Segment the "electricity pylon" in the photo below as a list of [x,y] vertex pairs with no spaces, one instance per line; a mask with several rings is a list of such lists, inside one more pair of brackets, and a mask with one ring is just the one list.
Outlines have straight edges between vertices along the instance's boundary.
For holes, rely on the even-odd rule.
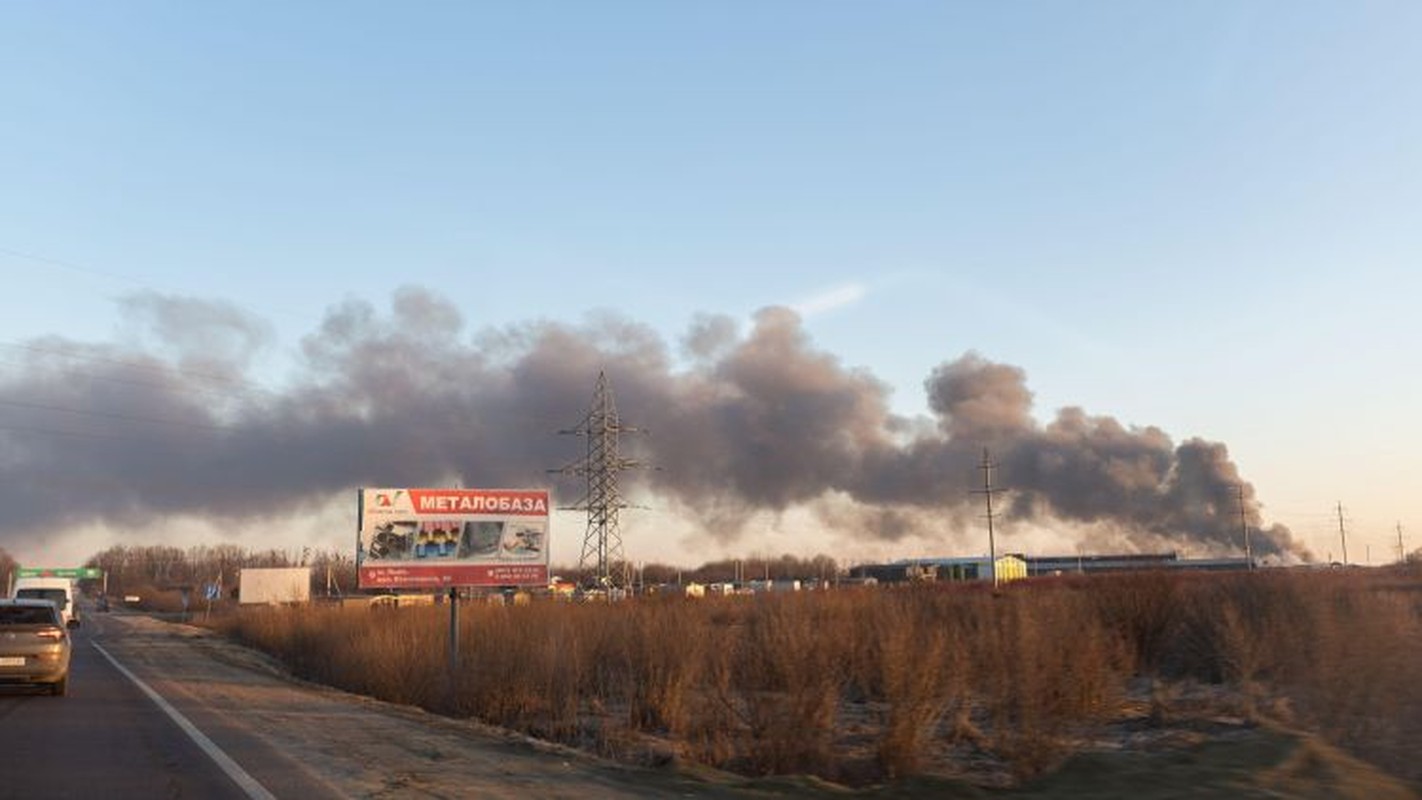
[[619,510],[630,506],[621,498],[617,476],[621,471],[643,467],[643,462],[619,456],[619,437],[624,434],[646,432],[622,424],[616,411],[612,390],[604,372],[600,370],[590,412],[576,428],[558,431],[560,434],[585,436],[587,441],[585,457],[550,473],[586,477],[586,493],[576,505],[566,508],[587,511],[587,525],[578,568],[586,577],[591,572],[592,583],[599,588],[626,587],[626,562],[619,527]]

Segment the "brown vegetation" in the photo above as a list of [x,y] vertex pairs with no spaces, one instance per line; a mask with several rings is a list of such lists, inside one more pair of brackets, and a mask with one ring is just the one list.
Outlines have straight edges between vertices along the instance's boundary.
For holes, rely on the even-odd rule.
[[1422,733],[1422,573],[1280,572],[1227,575],[1146,575],[1023,582],[995,593],[982,586],[922,586],[900,589],[865,589],[695,601],[659,599],[608,605],[547,602],[506,608],[472,604],[463,607],[459,669],[451,681],[447,668],[447,609],[436,607],[383,612],[350,609],[254,610],[222,622],[234,635],[285,660],[299,676],[362,693],[482,720],[642,763],[695,762],[749,774],[810,773],[854,785],[920,774],[964,774],[1022,780],[1041,773],[1104,736],[1130,706],[1154,703],[1132,723],[1149,725],[1188,713],[1222,713],[1313,728],[1360,757],[1412,781],[1422,777],[1412,752]]

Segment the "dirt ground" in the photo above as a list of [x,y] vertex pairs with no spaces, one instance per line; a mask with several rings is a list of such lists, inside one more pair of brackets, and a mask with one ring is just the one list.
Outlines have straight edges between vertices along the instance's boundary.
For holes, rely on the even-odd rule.
[[227,724],[289,756],[336,795],[353,798],[636,798],[852,797],[1112,798],[1223,797],[1414,798],[1416,790],[1340,753],[1306,734],[1226,719],[1182,719],[1176,732],[1133,744],[1130,738],[1071,759],[1061,770],[1029,786],[990,790],[957,780],[921,778],[889,786],[852,790],[803,777],[752,780],[712,770],[631,767],[478,723],[447,718],[298,681],[269,657],[228,641],[206,629],[133,614],[111,614],[97,624],[105,647],[146,676],[153,669],[166,676],[183,701],[216,714]]

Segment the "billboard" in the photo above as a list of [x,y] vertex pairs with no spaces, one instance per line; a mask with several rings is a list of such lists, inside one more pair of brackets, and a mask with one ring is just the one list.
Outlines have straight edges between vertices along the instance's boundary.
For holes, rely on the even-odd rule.
[[[310,600],[311,567],[289,568],[242,568],[239,573],[239,604],[259,604],[304,603]],[[220,586],[215,585],[208,588],[217,590],[205,592],[209,599],[216,599],[220,594]]]
[[495,586],[546,585],[548,578],[549,491],[545,489],[485,489],[377,488],[360,490],[357,553],[358,583],[361,588],[432,589],[457,586]]

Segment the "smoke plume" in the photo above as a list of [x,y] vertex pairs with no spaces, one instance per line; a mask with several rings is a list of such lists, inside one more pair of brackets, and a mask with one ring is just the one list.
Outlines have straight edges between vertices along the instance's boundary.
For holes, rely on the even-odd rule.
[[[625,421],[653,432],[625,445],[660,468],[631,478],[628,490],[678,510],[716,536],[732,538],[749,517],[844,498],[871,514],[820,515],[826,527],[889,540],[973,518],[985,447],[997,464],[993,482],[1005,491],[1005,523],[1104,525],[1140,548],[1171,542],[1210,552],[1238,552],[1241,504],[1257,553],[1305,556],[1283,526],[1262,527],[1258,501],[1221,444],[1192,439],[1177,444],[1160,429],[1126,427],[1113,419],[1066,407],[1045,425],[1036,421],[1024,371],[968,353],[937,367],[924,383],[932,419],[906,419],[889,412],[887,385],[814,347],[794,311],[765,308],[744,332],[731,318],[710,316],[693,321],[678,351],[647,327],[610,315],[575,325],[545,321],[474,332],[455,308],[423,289],[398,291],[387,313],[359,301],[337,306],[301,344],[299,373],[276,390],[260,390],[252,366],[273,341],[266,324],[224,304],[146,294],[124,304],[135,334],[125,345],[81,343],[54,337],[7,345],[0,357],[0,538],[60,536],[71,525],[137,526],[172,513],[246,522],[312,508],[359,486],[547,485],[547,471],[577,458],[581,442],[553,434],[584,418],[598,371],[606,371]],[[571,483],[559,489],[564,497],[581,494]]]

